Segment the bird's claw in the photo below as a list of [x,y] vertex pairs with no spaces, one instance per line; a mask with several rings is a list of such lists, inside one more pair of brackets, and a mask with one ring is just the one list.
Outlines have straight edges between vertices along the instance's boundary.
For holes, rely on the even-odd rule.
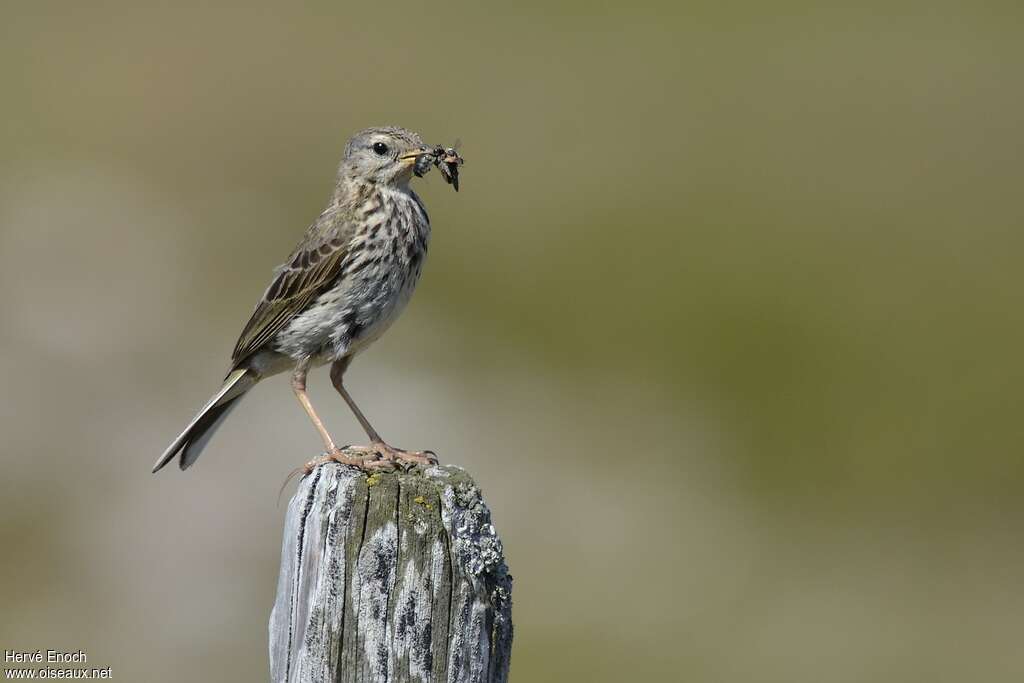
[[308,475],[319,466],[331,462],[357,467],[364,470],[375,470],[387,465],[388,461],[379,457],[371,457],[370,453],[360,456],[353,456],[348,454],[362,449],[346,446],[324,454],[307,462],[302,468],[304,475]]
[[360,460],[367,464],[375,463],[389,464],[394,467],[408,470],[417,465],[435,465],[439,462],[434,451],[408,451],[393,447],[383,442],[378,442],[365,446],[348,446],[345,450],[351,452],[361,452],[367,454]]
[[339,463],[357,467],[366,471],[386,469],[399,469],[408,470],[417,465],[437,465],[439,462],[434,452],[429,450],[421,451],[411,451],[395,448],[385,443],[381,442],[363,446],[347,445],[309,461],[301,469],[305,477],[321,465],[331,462]]
[[[383,442],[362,446],[347,445],[324,454],[309,461],[291,472],[282,485],[278,495],[279,501],[284,489],[293,477],[301,473],[303,477],[307,476],[320,466],[330,462],[334,462],[356,467],[366,472],[401,470],[406,473],[418,465],[436,465],[440,463],[433,451],[407,451],[395,448]],[[350,453],[365,453],[359,456],[348,455]]]
[[279,502],[282,493],[289,483],[295,476],[300,474],[304,477],[309,475],[318,467],[330,462],[334,462],[356,467],[366,472],[389,467],[394,468],[394,463],[377,458],[361,457],[353,457],[346,454],[350,447],[346,447],[327,452],[319,457],[312,459],[303,465],[292,470],[286,478],[279,491],[278,496]]

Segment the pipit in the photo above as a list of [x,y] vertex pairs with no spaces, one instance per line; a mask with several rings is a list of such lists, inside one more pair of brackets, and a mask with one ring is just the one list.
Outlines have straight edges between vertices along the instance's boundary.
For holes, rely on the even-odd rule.
[[[343,376],[354,356],[380,337],[407,304],[419,279],[430,237],[430,222],[423,204],[408,183],[438,165],[446,181],[458,189],[458,166],[464,161],[453,149],[425,145],[418,134],[396,127],[366,129],[349,139],[339,169],[336,186],[328,206],[312,224],[285,263],[276,269],[275,275],[237,341],[229,372],[220,388],[155,463],[154,473],[180,453],[180,467],[184,470],[195,462],[213,434],[244,394],[265,378],[291,369],[291,387],[327,448],[324,457],[307,464],[307,471],[319,461],[333,460],[369,469],[389,464],[437,462],[428,451],[412,452],[388,446],[366,418],[344,386]],[[370,446],[339,449],[314,409],[306,392],[306,375],[312,367],[331,363],[330,378],[369,438]]]

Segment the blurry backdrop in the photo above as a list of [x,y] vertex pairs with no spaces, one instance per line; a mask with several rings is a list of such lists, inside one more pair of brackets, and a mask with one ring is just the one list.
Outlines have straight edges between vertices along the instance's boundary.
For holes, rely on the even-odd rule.
[[[5,2],[0,23],[0,433],[0,649],[81,649],[121,681],[266,680],[266,624],[275,586],[284,507],[274,497],[288,471],[318,452],[318,440],[282,377],[264,383],[227,422],[195,469],[148,474],[154,459],[218,384],[237,334],[272,272],[326,201],[346,136],[367,125],[398,124],[418,130],[431,142],[461,141],[466,163],[458,195],[433,174],[417,184],[436,229],[424,279],[403,319],[352,367],[351,388],[389,441],[431,450],[473,472],[491,504],[515,580],[513,681],[1018,681],[1024,670],[1022,391],[1024,372],[1022,145],[1024,42],[1018,3],[749,3],[599,3],[256,3]],[[312,396],[342,443],[363,436],[321,370],[311,377]]]

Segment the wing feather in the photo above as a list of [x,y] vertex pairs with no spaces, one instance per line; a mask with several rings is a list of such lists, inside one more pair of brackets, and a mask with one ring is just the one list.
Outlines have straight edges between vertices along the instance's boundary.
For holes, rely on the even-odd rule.
[[237,366],[258,351],[319,295],[328,288],[341,273],[355,231],[353,222],[337,215],[324,214],[312,225],[284,265],[277,269],[275,278],[267,289],[237,341],[232,357],[233,364]]

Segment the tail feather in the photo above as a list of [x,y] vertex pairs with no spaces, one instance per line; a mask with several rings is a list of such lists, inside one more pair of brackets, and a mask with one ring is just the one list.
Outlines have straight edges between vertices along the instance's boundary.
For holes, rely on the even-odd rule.
[[219,427],[233,407],[237,405],[242,396],[237,396],[213,407],[209,410],[190,432],[190,438],[183,448],[179,464],[181,470],[185,470],[195,462],[215,432]]
[[155,464],[152,471],[158,472],[181,451],[180,467],[183,470],[193,464],[215,431],[245,392],[249,390],[258,380],[254,372],[244,369],[237,369],[229,374],[220,388],[165,451]]

